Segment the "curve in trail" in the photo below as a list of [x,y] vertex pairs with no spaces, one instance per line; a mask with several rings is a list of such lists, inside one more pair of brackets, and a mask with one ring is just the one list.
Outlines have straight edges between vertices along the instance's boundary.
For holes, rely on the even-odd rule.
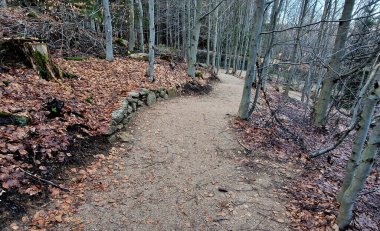
[[[135,120],[131,133],[135,140],[126,154],[119,153],[126,167],[115,175],[105,177],[111,185],[111,189],[107,191],[90,190],[86,194],[86,203],[79,208],[78,215],[85,222],[84,226],[86,230],[288,230],[284,207],[273,193],[275,180],[265,172],[252,172],[239,165],[239,161],[243,157],[242,148],[235,140],[232,132],[230,132],[228,122],[237,111],[242,91],[243,81],[234,77],[221,74],[221,83],[216,84],[212,93],[206,96],[181,97],[165,102],[161,102],[148,109],[141,111]],[[99,206],[93,201],[94,196],[117,202],[112,206],[107,205]],[[127,183],[117,183],[122,179],[128,178]]]

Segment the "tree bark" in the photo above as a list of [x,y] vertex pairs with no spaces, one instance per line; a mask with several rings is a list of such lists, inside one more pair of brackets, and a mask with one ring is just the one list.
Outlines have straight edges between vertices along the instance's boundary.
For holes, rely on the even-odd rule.
[[[361,152],[365,143],[366,139],[371,123],[372,116],[374,112],[378,99],[371,96],[376,95],[376,89],[374,86],[369,95],[369,96],[364,103],[363,108],[359,116],[359,130],[357,131],[351,155],[346,167],[345,173],[345,177],[340,191],[337,196],[338,202],[341,202],[344,194],[347,189],[350,185],[354,176],[354,173],[357,166],[360,158]],[[380,73],[378,73],[379,66],[378,64],[372,72],[369,80],[371,85],[375,84],[376,85],[380,79],[376,74],[379,75]],[[370,80],[375,76],[375,82]],[[356,121],[356,118],[351,119]]]
[[258,43],[260,38],[260,34],[262,29],[263,16],[265,7],[265,0],[255,0],[255,6],[256,6],[254,14],[254,24],[252,32],[251,46],[250,53],[250,60],[248,73],[245,80],[242,97],[237,115],[242,119],[248,119],[250,115],[249,114],[250,109],[249,108],[251,96],[251,92],[253,80],[256,75],[255,66],[257,59],[257,53]]
[[208,26],[207,41],[207,51],[206,64],[209,65],[210,63],[210,47],[211,31],[211,17],[209,14],[208,19]]
[[[285,86],[285,95],[288,96],[289,94],[291,84],[295,74],[296,69],[295,65],[293,65],[296,61],[297,57],[297,53],[300,40],[300,38],[301,28],[297,28],[296,31],[296,36],[295,43],[294,43],[291,55],[290,62],[291,67],[288,73],[287,74]],[[309,1],[310,0],[303,0],[300,14],[298,24],[298,26],[302,26],[303,24],[307,9]]]
[[114,57],[113,58],[113,53],[112,34],[113,36],[112,30],[111,13],[110,15],[109,1],[107,0],[103,0],[103,4],[105,12],[104,23],[105,27],[106,45],[106,60],[109,61],[113,61]]
[[[344,192],[340,201],[340,205],[339,214],[337,218],[337,225],[343,230],[348,226],[352,216],[352,210],[356,199],[359,193],[365,185],[366,180],[370,173],[378,152],[379,151],[380,137],[380,119],[378,116],[375,121],[375,126],[369,136],[366,146],[362,152],[356,153],[360,147],[356,147],[357,144],[355,143],[352,155],[359,155],[357,162],[353,165],[353,159],[350,160],[349,165],[357,167],[346,174],[345,181],[351,179],[349,186],[345,189],[343,186],[340,192]],[[380,78],[378,77],[371,90],[371,91],[367,98],[366,105],[372,108],[372,105],[376,105],[379,101],[380,95]],[[374,110],[368,110],[364,107],[363,116],[361,123],[366,123],[367,118],[371,120]],[[368,136],[362,132],[357,135],[358,136],[357,140],[363,140],[362,136],[364,135],[364,139]],[[380,73],[377,73],[379,77]],[[370,113],[372,114],[365,114]]]
[[135,49],[136,42],[135,29],[135,22],[134,11],[134,0],[129,0],[129,6],[130,12],[129,10],[130,15],[129,22],[129,31],[128,48],[131,52],[132,51]]
[[188,64],[188,68],[187,72],[189,76],[191,76],[194,80],[195,76],[195,72],[196,68],[195,69],[198,45],[200,32],[201,26],[200,15],[202,7],[201,0],[196,0],[198,1],[195,1],[196,6],[194,10],[195,10],[194,17],[194,23],[193,27],[191,31],[190,45],[189,50]]
[[323,126],[327,124],[328,109],[331,102],[332,96],[332,91],[334,88],[336,81],[340,76],[336,74],[340,71],[341,60],[345,52],[344,48],[347,40],[350,24],[350,20],[355,2],[355,0],[345,0],[345,2],[341,18],[342,21],[339,24],[337,35],[335,41],[334,47],[331,58],[329,62],[329,68],[325,77],[323,81],[321,90],[320,95],[315,106],[313,117],[313,124],[316,126]]
[[142,3],[141,0],[137,0],[138,2],[138,17],[139,35],[140,40],[139,43],[139,47],[140,51],[144,53],[145,52],[144,39],[143,21],[144,16],[143,11]]
[[213,47],[212,64],[212,65],[215,71],[216,62],[217,50],[218,39],[218,35],[219,31],[218,24],[219,18],[218,20],[219,14],[219,9],[216,9],[215,14],[215,25],[214,32]]
[[152,83],[154,80],[154,61],[155,63],[154,56],[154,49],[155,43],[154,45],[155,39],[155,25],[154,18],[155,20],[154,13],[154,0],[149,0],[149,79]]

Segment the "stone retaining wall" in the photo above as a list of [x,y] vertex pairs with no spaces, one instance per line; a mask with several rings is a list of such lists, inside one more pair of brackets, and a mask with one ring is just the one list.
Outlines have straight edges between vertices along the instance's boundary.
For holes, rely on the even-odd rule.
[[174,87],[169,89],[161,88],[155,90],[151,90],[144,88],[139,91],[134,91],[129,93],[127,97],[121,98],[121,106],[117,110],[113,111],[112,116],[110,127],[107,133],[109,135],[111,140],[116,138],[114,134],[126,127],[129,122],[134,118],[136,112],[142,107],[146,106],[150,106],[154,104],[158,101],[173,98],[177,96],[177,88]]

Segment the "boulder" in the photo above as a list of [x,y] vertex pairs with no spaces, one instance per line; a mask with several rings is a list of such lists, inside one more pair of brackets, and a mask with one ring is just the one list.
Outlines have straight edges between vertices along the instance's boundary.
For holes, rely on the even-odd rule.
[[156,95],[154,92],[150,92],[147,97],[146,105],[147,104],[149,106],[154,105],[152,104],[156,103],[157,100]]
[[134,104],[132,103],[137,103],[138,102],[138,98],[133,98],[129,96],[127,100],[128,100],[129,103]]
[[140,94],[139,92],[135,92],[133,91],[129,93],[128,96],[129,97],[135,98],[139,98]]
[[169,98],[168,94],[165,94],[163,98],[166,100],[169,99]]
[[129,105],[127,110],[127,114],[129,114],[133,113],[133,110],[132,105]]
[[133,142],[133,140],[134,140],[132,135],[127,132],[122,132],[118,134],[117,133],[117,137],[123,142]]
[[145,96],[149,94],[150,90],[145,88],[142,88],[140,92],[141,97],[142,96]]
[[132,103],[132,107],[134,112],[137,111],[137,103]]
[[111,125],[106,133],[106,135],[110,135],[114,134],[117,130],[117,126],[113,125]]
[[127,113],[128,107],[128,101],[124,98],[123,97],[121,105],[118,109],[113,112],[112,113],[112,120],[116,122],[116,123],[120,123],[124,118],[124,117]]
[[149,61],[149,54],[145,53],[134,53],[136,54],[132,54],[128,56],[128,57],[138,60]]
[[144,102],[140,100],[138,100],[137,105],[138,106],[140,107],[144,105]]
[[177,96],[177,90],[174,86],[173,88],[168,89],[168,96],[169,98],[173,98]]
[[161,98],[164,98],[166,94],[166,91],[165,90],[161,90],[159,94]]

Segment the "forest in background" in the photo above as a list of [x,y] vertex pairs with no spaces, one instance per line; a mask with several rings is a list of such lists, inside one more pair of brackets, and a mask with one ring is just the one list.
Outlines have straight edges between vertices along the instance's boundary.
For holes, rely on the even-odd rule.
[[[341,230],[350,224],[354,203],[365,187],[369,202],[379,200],[378,167],[373,168],[379,150],[380,132],[378,112],[379,91],[379,61],[380,43],[379,24],[379,0],[304,0],[300,1],[284,0],[266,1],[262,0],[206,1],[151,1],[136,0],[94,1],[8,1],[2,0],[0,12],[1,38],[38,38],[46,42],[53,55],[55,63],[70,67],[65,70],[76,74],[75,61],[66,62],[56,56],[79,61],[91,55],[111,62],[118,75],[130,67],[118,71],[118,57],[138,54],[149,62],[139,76],[148,76],[151,82],[155,80],[154,56],[160,56],[167,60],[166,69],[181,66],[181,81],[175,79],[178,75],[174,73],[169,85],[184,83],[187,75],[194,79],[204,74],[195,70],[199,62],[206,64],[214,74],[222,71],[245,79],[244,91],[237,116],[241,119],[251,121],[246,126],[268,128],[268,123],[260,124],[265,117],[272,121],[287,138],[287,142],[295,143],[308,161],[324,161],[325,165],[339,164],[346,172],[338,179],[334,179],[339,187],[329,194],[338,193],[337,198],[340,207],[336,220]],[[2,133],[7,135],[2,138],[2,187],[6,190],[18,187],[18,181],[24,174],[5,161],[10,155],[23,156],[38,150],[33,146],[27,148],[18,146],[19,136],[24,139],[30,132],[20,136],[19,127],[2,126]],[[10,70],[4,65],[8,61],[4,51],[1,58],[2,73],[12,73],[2,81],[3,96],[6,100],[7,88],[16,76],[25,76],[25,71]],[[64,154],[56,143],[45,148],[38,147],[43,159]],[[287,114],[292,107],[287,108],[281,102],[285,101],[297,93],[297,119]],[[307,134],[293,126],[299,123],[313,130],[313,134]],[[44,175],[45,167],[32,159],[31,166]],[[93,96],[87,92],[79,97],[90,104]],[[5,105],[4,112],[20,114],[18,110]],[[307,140],[311,137],[320,137],[323,141],[313,143]],[[94,60],[88,59],[86,66],[91,70]],[[90,130],[99,125],[96,118]],[[363,223],[375,221],[377,214],[368,222],[365,218]],[[336,203],[334,194],[328,202]],[[27,187],[25,192],[35,192]],[[368,176],[370,184],[365,185]],[[74,113],[78,109],[69,109]],[[47,140],[54,139],[46,135]],[[372,227],[378,228],[378,223]]]

